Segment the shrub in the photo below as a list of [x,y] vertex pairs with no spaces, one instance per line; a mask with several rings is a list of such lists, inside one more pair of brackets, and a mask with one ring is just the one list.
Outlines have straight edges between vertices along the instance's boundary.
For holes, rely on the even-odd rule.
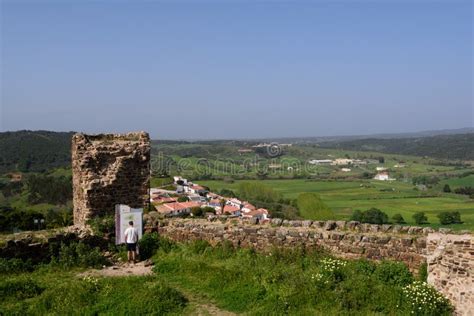
[[327,257],[328,258],[323,258],[320,262],[321,266],[320,267],[320,272],[314,275],[312,275],[312,279],[318,282],[322,282],[328,284],[330,283],[342,281],[344,277],[342,269],[346,266],[347,262],[339,259],[335,259]]
[[419,281],[414,281],[413,283],[408,285],[403,288],[404,299],[409,303],[405,305],[410,309],[410,313],[416,315],[451,315],[453,309],[448,299],[444,297],[432,287],[427,284],[427,283]]
[[396,215],[395,213],[392,217],[393,222],[397,224],[405,224],[406,222],[402,215],[398,213]]
[[34,270],[34,266],[31,260],[24,261],[20,259],[16,258],[7,259],[5,258],[0,258],[0,274],[4,274],[17,273],[33,271]]
[[452,192],[451,191],[451,189],[449,185],[449,184],[445,184],[443,188],[443,192],[448,193]]
[[196,217],[200,217],[203,216],[204,213],[202,208],[199,206],[195,207],[192,207],[191,210],[191,214]]
[[376,265],[372,262],[366,259],[360,259],[353,262],[352,267],[356,272],[359,272],[363,274],[364,275],[370,275],[375,271],[376,267]]
[[214,213],[215,215],[215,211],[216,212],[214,208],[207,206],[202,208],[204,214],[207,213]]
[[211,247],[211,245],[205,240],[196,240],[192,242],[191,241],[190,247],[192,252],[196,254],[201,254],[205,252],[206,250],[207,249]]
[[425,262],[421,264],[418,273],[418,280],[421,281],[426,282],[427,280],[428,274],[427,263]]
[[374,276],[379,280],[387,284],[395,285],[404,286],[411,283],[413,279],[412,275],[406,266],[406,265],[400,262],[384,261],[378,264],[374,272]]
[[474,193],[474,187],[467,186],[465,187],[460,187],[454,190],[455,193],[458,194],[469,195],[473,195]]
[[185,202],[189,201],[189,198],[186,196],[181,196],[176,200],[179,202]]
[[440,224],[444,225],[453,224],[461,224],[462,222],[460,213],[457,211],[453,211],[455,212],[442,212],[437,215],[438,219],[439,217]]
[[160,245],[160,239],[158,233],[154,232],[152,233],[144,234],[141,239],[140,239],[138,244],[139,246],[140,258],[143,260],[150,258],[155,254],[158,249]]
[[96,236],[102,237],[106,235],[115,235],[115,221],[114,216],[106,216],[102,217],[95,217],[89,220],[88,221],[87,223],[90,227]]
[[172,251],[172,250],[176,248],[176,244],[171,240],[167,238],[161,237],[159,239],[159,250],[163,252],[168,253]]
[[354,210],[352,214],[350,219],[353,221],[363,222],[363,215],[362,211],[358,210]]
[[412,215],[414,216],[412,216],[415,221],[415,223],[419,225],[422,224],[427,224],[428,222],[428,220],[424,212],[417,212]]
[[380,210],[376,208],[372,208],[370,209],[362,212],[359,210],[355,210],[351,216],[351,220],[358,221],[362,223],[379,224],[384,224],[389,222],[388,219],[388,215]]
[[65,268],[78,267],[88,267],[99,268],[108,263],[106,259],[102,255],[99,248],[93,248],[81,242],[76,243],[72,243],[68,245],[62,243],[59,252],[58,256],[53,256],[50,264],[55,265]]
[[24,299],[33,297],[38,295],[42,293],[44,289],[31,279],[29,278],[21,279],[17,279],[2,281],[0,284],[0,297],[4,298],[11,297],[17,299]]

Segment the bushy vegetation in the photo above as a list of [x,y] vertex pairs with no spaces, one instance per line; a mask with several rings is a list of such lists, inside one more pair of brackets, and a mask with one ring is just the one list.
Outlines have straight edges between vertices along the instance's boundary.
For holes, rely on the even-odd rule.
[[51,260],[50,265],[66,269],[77,267],[88,268],[86,267],[100,268],[103,266],[108,264],[107,260],[103,256],[99,249],[100,248],[92,248],[86,244],[81,242],[75,242],[68,244],[61,244],[58,255],[53,255]]
[[428,223],[428,219],[425,214],[424,212],[417,212],[412,215],[414,216],[412,216],[416,224],[421,225],[426,224]]
[[444,225],[453,224],[461,224],[462,222],[460,213],[456,211],[452,212],[442,212],[437,215],[438,219],[439,217],[440,224]]
[[61,132],[37,131],[19,131],[15,132],[10,132],[0,133],[0,173],[13,171],[32,172],[39,172],[59,167],[66,167],[70,166],[71,157],[70,153],[72,132],[65,133]]
[[402,215],[398,213],[396,215],[395,213],[392,217],[393,222],[397,224],[405,224],[406,222]]
[[160,239],[157,233],[155,231],[154,233],[144,234],[140,240],[139,245],[140,259],[145,260],[152,257],[158,249],[160,244]]
[[11,259],[4,258],[0,258],[0,275],[16,273],[29,272],[33,271],[35,269],[35,265],[33,264],[31,260],[22,260],[18,258],[9,258]]
[[355,210],[351,216],[351,220],[356,221],[358,221],[362,223],[379,224],[385,224],[389,222],[387,214],[376,208],[372,208],[370,209],[365,211]]
[[[119,315],[128,314],[193,314],[193,310],[187,308],[188,300],[182,292],[190,293],[204,301],[212,301],[221,309],[254,315],[311,315],[318,314],[335,315],[346,314],[357,315],[378,314],[401,315],[450,315],[452,308],[448,301],[432,288],[416,279],[402,263],[387,261],[378,264],[367,260],[343,260],[329,256],[327,252],[321,249],[306,250],[298,247],[291,249],[274,248],[268,253],[258,253],[251,249],[236,248],[228,241],[213,247],[203,239],[180,245],[154,234],[144,234],[140,244],[141,255],[153,256],[155,275],[143,277],[99,278],[90,275],[78,276],[79,268],[96,267],[103,263],[95,250],[82,244],[62,245],[58,256],[49,264],[37,266],[33,271],[27,262],[0,262],[0,297],[0,314],[41,315],[45,314],[66,315],[77,314],[86,315],[109,314]],[[17,269],[3,269],[12,263]]]
[[113,215],[107,215],[109,216],[104,216],[100,217],[100,216],[92,218],[93,219],[88,220],[87,224],[88,224],[94,233],[96,235],[100,237],[109,236],[115,235],[115,220]]
[[155,277],[99,278],[90,276],[79,277],[74,269],[69,272],[48,270],[44,269],[29,275],[10,276],[0,279],[0,294],[3,298],[0,302],[0,315],[7,315],[138,315],[176,315],[181,314],[187,303],[187,299],[182,293]]
[[457,194],[461,194],[465,195],[474,196],[474,187],[467,186],[465,187],[460,187],[454,190],[455,193]]
[[42,174],[34,174],[27,177],[26,182],[28,189],[28,202],[32,204],[44,203],[55,204],[65,204],[72,199],[72,178],[63,176],[50,176]]
[[186,289],[214,300],[219,307],[238,313],[244,313],[260,315],[313,315],[317,314],[334,315],[346,314],[357,315],[379,314],[402,315],[410,314],[423,315],[449,315],[452,309],[448,301],[437,299],[441,296],[429,286],[424,287],[430,291],[427,296],[437,301],[436,305],[427,306],[423,303],[412,304],[412,298],[406,296],[406,290],[416,280],[402,263],[386,262],[378,264],[364,260],[347,261],[330,257],[323,251],[306,251],[302,248],[288,250],[276,249],[266,254],[259,254],[250,249],[235,249],[227,243],[212,248],[206,241],[196,241],[186,245],[178,245],[170,252],[158,251],[154,258],[156,263],[154,269],[157,274]]

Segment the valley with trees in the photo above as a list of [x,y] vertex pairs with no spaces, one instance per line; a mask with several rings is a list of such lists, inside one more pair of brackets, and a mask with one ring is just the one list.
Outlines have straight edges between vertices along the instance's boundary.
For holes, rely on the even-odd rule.
[[[291,146],[280,146],[276,155],[269,155],[266,149],[253,150],[260,141],[152,141],[152,187],[165,187],[172,182],[170,176],[180,174],[226,196],[237,196],[272,212],[272,217],[292,219],[337,219],[349,220],[354,217],[354,213],[377,209],[386,214],[387,222],[401,224],[446,227],[456,230],[472,230],[474,226],[474,167],[471,160],[464,160],[465,155],[474,151],[474,134],[448,135],[452,138],[459,138],[456,143],[463,142],[463,154],[449,159],[432,156],[414,156],[401,154],[369,151],[363,146],[348,150],[329,148],[327,141],[324,147],[299,140]],[[36,228],[35,219],[44,221],[43,227],[57,227],[70,224],[72,219],[72,192],[70,164],[70,133],[20,131],[0,134],[0,158],[3,174],[0,178],[0,230],[8,232]],[[308,164],[313,159],[335,159],[339,157],[371,163],[345,166],[350,172],[341,171],[344,166],[324,164],[320,165]],[[387,169],[395,181],[378,181],[373,179],[377,168]],[[450,143],[442,142],[432,144],[433,138],[446,136],[431,136],[424,150],[435,147],[449,152]],[[392,144],[398,141],[402,147],[406,139],[382,139]],[[14,144],[19,144],[19,149],[12,155]],[[29,169],[23,169],[25,160],[29,161]],[[336,140],[333,147],[340,147]]]

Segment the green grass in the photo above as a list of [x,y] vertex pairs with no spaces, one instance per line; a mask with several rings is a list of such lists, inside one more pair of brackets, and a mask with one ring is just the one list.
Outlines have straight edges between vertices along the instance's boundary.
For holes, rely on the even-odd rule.
[[78,276],[79,270],[64,271],[60,270],[40,269],[32,273],[2,276],[0,283],[0,292],[3,292],[0,308],[0,315],[129,315],[143,314],[158,315],[163,315],[167,314],[180,315],[185,308],[186,298],[178,291],[166,284],[164,280],[154,276],[144,277],[100,278],[93,278],[85,279]]
[[441,186],[443,186],[446,184],[450,184],[448,185],[452,188],[450,189],[454,189],[458,187],[466,187],[471,186],[469,187],[474,187],[474,175],[469,175],[469,176],[458,178],[453,178],[446,180],[441,181]]
[[[324,202],[335,212],[337,219],[349,219],[353,210],[358,209],[364,210],[374,207],[378,208],[387,213],[390,217],[397,213],[401,214],[410,225],[416,224],[412,218],[413,213],[421,211],[427,214],[429,222],[435,227],[439,227],[437,214],[443,211],[459,211],[464,222],[460,225],[442,226],[460,230],[465,229],[474,230],[474,201],[465,196],[453,194],[447,194],[434,190],[424,192],[415,190],[412,184],[399,181],[387,182],[368,180],[346,181],[315,181],[297,179],[293,180],[244,180],[248,181],[261,181],[266,185],[281,193],[287,198],[296,198],[301,192],[314,192],[319,194]],[[199,183],[208,186],[215,191],[224,188],[236,190],[240,181],[229,183],[222,181],[200,181]]]
[[[403,296],[402,287],[414,279],[402,263],[385,263],[379,266],[364,260],[346,261],[336,260],[336,269],[326,254],[317,250],[308,253],[301,249],[285,250],[273,249],[270,254],[258,254],[248,249],[234,250],[227,244],[212,248],[204,241],[197,241],[186,245],[180,245],[169,252],[160,252],[154,257],[155,263],[154,271],[160,276],[179,288],[191,292],[196,293],[214,302],[222,309],[249,315],[406,315],[410,313],[411,305],[408,298]],[[436,314],[444,314],[438,310]]]
[[430,311],[428,304],[412,306],[410,296],[403,293],[403,288],[420,277],[412,275],[403,263],[383,262],[379,264],[365,260],[353,260],[345,261],[331,258],[326,251],[319,249],[306,250],[297,247],[292,249],[272,249],[270,253],[260,254],[250,249],[234,249],[229,242],[212,247],[206,242],[201,240],[185,244],[176,244],[166,239],[160,239],[158,252],[154,256],[154,274],[149,276],[101,277],[82,277],[83,269],[62,267],[52,263],[37,267],[33,272],[23,273],[7,269],[0,273],[0,315],[194,315],[211,310],[215,312],[220,309],[248,315],[406,315],[413,311],[418,315],[448,315],[450,308],[446,300],[429,287],[430,296],[436,303],[436,309]]

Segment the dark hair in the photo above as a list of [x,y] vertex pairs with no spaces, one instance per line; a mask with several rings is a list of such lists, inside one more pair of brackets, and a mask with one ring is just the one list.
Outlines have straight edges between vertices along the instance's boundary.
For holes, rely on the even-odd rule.
[[129,225],[132,225],[133,227],[133,221],[129,221]]

